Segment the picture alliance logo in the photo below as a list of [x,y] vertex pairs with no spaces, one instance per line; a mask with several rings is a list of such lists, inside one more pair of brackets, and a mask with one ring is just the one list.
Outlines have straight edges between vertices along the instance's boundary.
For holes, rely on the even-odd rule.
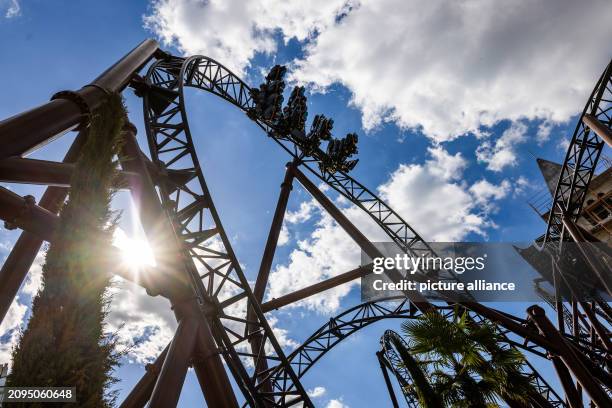
[[486,267],[485,262],[487,258],[487,253],[477,257],[438,257],[433,257],[423,256],[413,257],[406,254],[397,254],[392,257],[377,257],[373,259],[373,273],[380,274],[392,270],[403,271],[412,275],[419,271],[423,272],[444,270],[458,274],[462,274],[468,271],[482,271]]

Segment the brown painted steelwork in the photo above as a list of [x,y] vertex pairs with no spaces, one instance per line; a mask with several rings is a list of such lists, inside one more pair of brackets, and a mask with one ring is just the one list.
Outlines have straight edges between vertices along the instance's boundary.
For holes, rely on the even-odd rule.
[[[206,57],[178,58],[157,51],[157,44],[150,40],[144,42],[91,84],[76,92],[61,92],[49,103],[0,123],[0,158],[22,155],[57,136],[83,123],[86,114],[98,105],[106,92],[121,90],[154,54],[160,59],[150,70],[146,80],[138,85],[145,100],[145,116],[153,163],[143,155],[134,138],[135,129],[128,127],[123,134],[127,141],[122,159],[123,168],[139,175],[129,180],[149,240],[156,247],[159,269],[147,274],[156,287],[151,293],[161,292],[171,300],[179,325],[173,348],[161,359],[165,370],[152,388],[152,374],[135,390],[142,405],[152,391],[151,406],[176,405],[187,365],[193,364],[208,406],[235,407],[237,403],[219,355],[223,354],[230,370],[250,406],[312,405],[298,379],[327,349],[304,365],[297,376],[293,372],[295,353],[286,359],[262,313],[262,309],[282,306],[359,277],[365,272],[360,268],[261,305],[288,198],[288,188],[283,186],[264,254],[255,292],[251,292],[219,220],[202,175],[187,122],[182,92],[185,85],[212,92],[248,112],[253,103],[246,84],[218,63]],[[316,150],[313,157],[305,157],[292,137],[275,137],[271,124],[257,119],[257,123],[305,168],[365,212],[407,253],[420,255],[432,252],[424,240],[396,213],[364,186],[344,172],[328,173],[318,166],[322,152]],[[568,334],[542,332],[542,317],[536,313],[526,321],[475,303],[463,303],[474,320],[486,319],[496,323],[504,334],[514,333],[526,340],[524,345],[507,338],[508,343],[539,355],[549,352],[572,361],[569,365],[582,384],[585,378],[579,367],[593,371],[600,382],[605,383],[610,375],[588,358],[588,352],[601,351],[594,336],[588,342],[578,328],[573,337]],[[25,203],[25,199],[0,189],[0,215],[20,226],[48,236],[48,229],[36,225],[35,221],[55,219],[57,210]],[[295,176],[370,257],[381,253],[300,170],[296,168]],[[17,281],[21,282],[40,246],[40,237],[21,244],[21,237],[10,265],[21,267],[18,273],[0,275],[9,277],[7,286],[0,279],[0,293],[11,293]],[[191,262],[199,256],[192,251],[196,248],[210,250],[200,244],[211,237],[219,238],[225,249],[210,254],[228,261],[229,271],[221,273],[221,266],[200,276]],[[571,141],[580,144],[580,153],[569,159],[582,163],[592,164],[597,161],[600,144],[585,130]],[[18,174],[24,182],[65,180],[66,165],[47,164],[53,172],[37,175]],[[189,181],[198,180],[203,191],[187,207],[170,198],[170,193],[190,194]],[[248,311],[254,310],[255,321],[227,314],[229,308],[241,301],[246,301]],[[205,214],[215,222],[213,229],[192,231],[188,223]],[[252,353],[238,351],[233,345],[252,339],[253,334],[266,333],[264,340],[254,345]],[[229,280],[240,290],[235,296],[219,300],[219,288]],[[434,307],[421,298],[408,303],[411,316],[417,311],[416,305],[425,311]],[[591,101],[589,107],[600,123],[609,127],[610,119]],[[595,333],[597,316],[610,316],[602,305],[600,310],[592,310],[590,334]],[[64,199],[66,189],[53,187],[47,191],[55,191],[52,204],[59,206]],[[241,364],[242,358],[255,358],[257,368],[252,375]],[[573,178],[566,188],[582,189],[590,179]],[[221,318],[242,322],[246,332],[237,333]],[[329,326],[330,339],[343,339],[341,329]],[[31,165],[36,163],[10,157],[7,165]],[[594,400],[607,403],[592,385],[588,384]],[[604,75],[593,95],[602,100]],[[596,134],[598,123],[583,115],[584,120]],[[257,364],[258,359],[279,364],[269,369]],[[172,165],[188,158],[192,159],[191,168]],[[562,232],[550,227],[548,236],[563,236]],[[550,388],[545,384],[540,388],[551,399]],[[270,354],[264,344],[273,346],[277,357]],[[206,285],[221,277],[221,286]],[[587,325],[585,317],[579,316],[573,320]],[[162,395],[161,387],[169,387],[168,395]],[[249,324],[258,328],[249,334]],[[553,406],[565,406],[556,400]]]
[[544,311],[541,307],[533,305],[527,310],[530,318],[538,328],[541,334],[556,345],[558,352],[557,354],[570,371],[574,374],[578,381],[597,406],[602,407],[607,407],[612,406],[612,400],[595,380],[593,375],[577,354],[574,348],[567,344],[567,340],[563,337],[546,316]]
[[[1,268],[0,273],[0,322],[3,320],[11,304],[35,259],[42,245],[43,239],[34,233],[24,231],[19,237]],[[40,200],[39,205],[55,215],[59,211],[68,194],[68,189],[59,187],[50,187],[45,190]],[[79,153],[85,141],[85,133],[80,132],[74,140],[64,158],[64,163],[71,163],[76,161]]]
[[[34,184],[39,184],[60,187],[69,187],[75,167],[74,163],[64,163],[42,160],[17,157],[11,157],[0,161],[0,182]],[[136,177],[136,175],[128,172],[120,171],[115,176],[113,183],[114,188],[119,189],[127,187],[130,177]]]
[[89,112],[93,111],[105,98],[109,93],[122,91],[131,80],[135,72],[139,71],[154,55],[158,49],[158,45],[156,41],[149,39],[140,44],[89,84],[75,92],[70,91],[57,94],[54,99],[38,107],[4,120],[0,124],[0,142],[3,146],[0,150],[0,159],[15,156],[22,156],[59,136],[81,125]]
[[585,114],[582,119],[585,125],[591,129],[600,137],[605,141],[608,146],[612,147],[612,132],[609,127],[605,125],[595,116],[591,114]]
[[[186,316],[198,315],[199,323],[192,336],[198,339],[197,346],[191,354],[198,352],[200,356],[205,355],[206,359],[200,359],[195,369],[199,372],[198,377],[203,384],[202,376],[206,376],[207,389],[204,390],[204,395],[210,406],[236,407],[237,403],[228,377],[215,347],[210,328],[207,321],[200,312],[192,291],[186,259],[183,255],[181,245],[177,240],[172,225],[165,215],[148,170],[147,165],[135,138],[136,128],[128,123],[122,132],[124,140],[120,157],[122,167],[126,170],[138,174],[139,178],[132,179],[134,183],[131,187],[132,196],[143,222],[143,226],[151,247],[156,248],[156,262],[162,275],[170,274],[177,282],[174,290],[170,290],[169,296],[179,323]],[[169,352],[166,361],[171,357]]]

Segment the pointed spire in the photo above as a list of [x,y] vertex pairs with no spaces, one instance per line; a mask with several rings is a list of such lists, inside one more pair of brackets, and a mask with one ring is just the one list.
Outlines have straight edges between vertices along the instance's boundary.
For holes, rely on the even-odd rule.
[[545,181],[552,196],[554,196],[555,191],[562,169],[562,165],[541,158],[537,158],[537,163],[543,176]]

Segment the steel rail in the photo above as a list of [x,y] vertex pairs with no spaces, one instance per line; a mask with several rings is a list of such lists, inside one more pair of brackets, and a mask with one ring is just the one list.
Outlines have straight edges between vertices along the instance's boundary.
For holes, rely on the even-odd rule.
[[[183,88],[201,77],[196,69],[199,59],[195,57],[186,59],[172,57],[151,65],[146,78],[148,89],[144,90],[145,122],[152,161],[160,172],[175,171],[191,172],[192,176],[176,183],[161,183],[160,188],[161,199],[167,213],[173,220],[178,237],[182,240],[186,256],[194,261],[193,278],[199,288],[197,294],[201,302],[214,305],[216,313],[210,315],[215,340],[245,397],[248,404],[255,406],[275,406],[282,407],[302,404],[312,408],[312,403],[297,376],[293,371],[259,305],[239,264],[220,220],[200,166],[188,124],[183,93]],[[260,349],[247,352],[252,335],[261,335]],[[253,358],[255,363],[252,369],[243,360]],[[253,316],[247,314],[248,307],[252,308]]]
[[[422,316],[422,312],[411,304],[406,297],[391,297],[390,298],[367,302],[355,306],[333,317],[316,331],[287,357],[300,377],[304,376],[322,357],[342,341],[359,330],[384,319],[416,319]],[[539,374],[531,364],[526,360],[525,374],[531,377],[537,390],[553,407],[566,407],[564,400],[558,394]],[[497,327],[499,334],[504,336],[504,342],[510,347],[516,347],[543,358],[549,358],[545,350],[539,350],[524,343],[512,341],[507,338],[511,331]],[[452,319],[459,305],[440,304],[435,307],[446,319]],[[477,322],[491,321],[468,309],[464,309],[470,318]]]
[[393,340],[400,342],[408,350],[409,348],[406,342],[399,334],[392,330],[386,330],[380,340],[381,347],[384,359],[400,385],[404,397],[409,408],[419,408],[420,404],[416,395],[416,394],[410,391],[409,387],[412,382],[412,377],[409,371],[406,367],[393,344]]
[[596,169],[598,160],[605,144],[604,140],[594,131],[588,127],[587,123],[597,123],[600,133],[607,128],[609,132],[612,127],[612,61],[610,61],[593,90],[583,110],[574,132],[564,160],[560,176],[555,189],[552,205],[545,234],[540,246],[542,250],[549,242],[553,243],[557,242],[557,250],[566,237],[563,218],[568,217],[575,223],[579,218],[588,187]]
[[[160,144],[162,152],[171,156],[166,163],[173,165],[190,153],[194,155],[192,141],[184,139],[182,133],[188,133],[188,126],[183,118],[185,114],[184,104],[179,101],[179,85],[194,87],[214,94],[231,103],[246,112],[253,106],[248,86],[230,71],[212,59],[201,56],[195,56],[186,60],[175,57],[168,58],[165,62],[159,62],[149,71],[145,94],[155,96],[144,111],[162,120],[150,124],[151,129],[150,144]],[[382,200],[364,186],[345,173],[326,174],[317,171],[311,166],[305,165],[308,169],[341,194],[348,198],[373,217],[377,222],[400,247],[406,251],[432,251],[421,237]],[[180,222],[184,229],[196,218],[202,219],[201,213],[205,210],[204,199],[198,199],[198,195],[188,189],[183,189],[183,195],[191,195],[194,201],[175,212],[180,217],[183,213],[189,216],[188,223]],[[304,158],[296,142],[288,138],[272,137],[276,142],[292,156],[302,159],[302,164],[311,163],[318,163],[317,153],[311,158]],[[256,119],[256,123],[269,135],[272,135],[272,126]],[[533,344],[523,349],[543,356],[544,350]],[[221,302],[222,306],[243,299],[244,295],[236,295]],[[172,206],[179,201],[179,189],[175,189],[176,195],[174,200],[168,200],[168,205]],[[241,355],[257,359],[262,358],[255,352]],[[508,339],[508,344],[515,346],[522,344]],[[209,268],[208,278],[215,274],[214,268]],[[472,311],[474,315],[481,319],[486,319],[480,313]],[[200,167],[191,163],[192,167],[185,168],[194,171]],[[518,322],[514,327],[521,327],[520,334],[526,331]],[[504,335],[513,332],[505,328],[501,330]],[[544,381],[534,369],[533,375]],[[220,256],[227,255],[222,252],[215,255]],[[521,334],[529,338],[532,334]],[[196,259],[202,257],[192,254]],[[204,231],[200,226],[200,234]],[[495,316],[507,318],[498,314]],[[368,207],[363,203],[370,203]]]

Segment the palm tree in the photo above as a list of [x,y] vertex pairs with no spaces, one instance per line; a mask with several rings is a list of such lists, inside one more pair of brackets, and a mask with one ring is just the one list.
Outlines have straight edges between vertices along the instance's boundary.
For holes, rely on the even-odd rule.
[[456,313],[454,319],[450,320],[438,313],[426,313],[421,318],[402,323],[402,330],[407,337],[409,349],[404,352],[414,354],[424,371],[429,374],[431,387],[436,394],[440,395],[445,405],[455,407],[497,407],[499,399],[503,399],[512,407],[532,406],[530,402],[536,400],[540,406],[547,406],[546,402],[536,391],[530,378],[521,371],[525,361],[523,355],[517,350],[504,345],[500,335],[494,326],[487,322],[476,323],[467,317],[467,313]]

